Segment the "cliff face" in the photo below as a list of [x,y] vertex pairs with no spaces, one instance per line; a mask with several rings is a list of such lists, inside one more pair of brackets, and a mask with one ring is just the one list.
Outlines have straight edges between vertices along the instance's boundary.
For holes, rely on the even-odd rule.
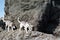
[[17,25],[16,26],[18,25],[17,18],[20,17],[20,21],[26,21],[30,23],[36,27],[38,25],[38,21],[41,20],[42,15],[44,12],[48,2],[48,0],[5,0],[5,19],[10,19],[8,20],[15,21],[13,22]]
[[60,24],[59,26],[60,22],[60,11],[59,13],[60,10],[58,1],[60,0],[55,1],[57,0],[53,1],[49,0],[5,0],[5,19],[8,19],[14,22],[17,27],[19,28],[18,24],[19,25],[18,21],[17,23],[17,18],[20,17],[20,21],[26,21],[32,24],[32,26],[33,24],[35,28],[33,29],[40,31],[40,32],[51,33],[59,34],[60,35],[59,31],[60,32],[58,29],[59,28],[60,30]]
[[[22,31],[19,31],[19,29],[13,31],[11,29],[8,33],[7,30],[4,30],[4,31],[1,28],[0,31],[2,31],[2,32],[0,32],[0,40],[60,40],[60,4],[59,3],[60,3],[60,1],[59,0],[53,0],[51,1],[51,0],[5,0],[5,15],[4,16],[5,16],[5,20],[7,19],[7,20],[9,20],[15,23],[14,23],[17,26],[17,28],[19,28],[19,23],[17,21],[18,16],[20,18],[20,21],[25,21],[31,23],[32,25],[34,25],[34,31],[29,32],[27,34],[25,32],[23,29]],[[2,21],[0,21],[0,27],[3,24],[1,23]],[[3,28],[5,27],[3,26]],[[37,30],[36,32],[35,30]],[[44,32],[43,34],[42,32]],[[54,34],[53,36],[52,34]],[[39,32],[38,31],[39,31]],[[48,34],[47,34],[48,33]]]

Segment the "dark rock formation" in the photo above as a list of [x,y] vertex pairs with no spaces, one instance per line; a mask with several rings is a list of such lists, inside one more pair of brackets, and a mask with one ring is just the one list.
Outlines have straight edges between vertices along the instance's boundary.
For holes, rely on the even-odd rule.
[[[3,28],[1,29],[5,30],[5,22],[2,21],[4,20],[0,20],[0,28]],[[0,30],[0,31],[1,31],[2,30]]]
[[[46,8],[44,15],[43,13],[42,20],[38,22],[41,24],[39,24],[40,26],[39,25],[38,30],[43,32],[48,33],[53,33],[54,30],[55,32],[55,30],[59,25],[60,24],[59,20],[60,22],[59,18],[60,20],[60,9],[56,6],[52,5],[54,4],[49,3]],[[41,29],[42,30],[40,30],[40,29]],[[59,27],[59,28],[60,28],[60,27]]]

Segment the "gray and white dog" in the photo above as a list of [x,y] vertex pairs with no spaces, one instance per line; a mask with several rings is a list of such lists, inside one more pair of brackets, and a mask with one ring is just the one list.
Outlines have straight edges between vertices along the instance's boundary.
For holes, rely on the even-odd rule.
[[20,25],[19,32],[21,30],[25,30],[26,32],[27,33],[29,32],[27,31],[32,31],[32,27],[34,26],[29,23],[24,21],[20,21],[19,18],[19,16],[17,21],[21,24]]

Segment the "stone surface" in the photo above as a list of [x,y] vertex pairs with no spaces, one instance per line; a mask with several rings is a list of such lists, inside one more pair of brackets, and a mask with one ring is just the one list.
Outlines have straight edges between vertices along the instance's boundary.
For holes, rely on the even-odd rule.
[[36,27],[38,25],[38,21],[41,20],[42,15],[44,12],[48,2],[48,0],[12,0],[14,1],[10,0],[5,0],[5,19],[10,19],[8,20],[14,21],[15,24],[18,28],[17,24],[18,26],[17,18],[20,17],[20,21],[26,21],[30,23]]
[[[60,38],[58,37],[54,37],[53,35],[44,33],[39,32],[35,31],[33,31],[29,33],[26,34],[25,31],[22,31],[17,30],[8,32],[5,31],[0,33],[1,37],[0,35],[0,40],[59,40]],[[5,33],[4,34],[4,32],[5,32]],[[2,36],[2,34],[3,34],[3,35]],[[28,35],[28,36],[27,37],[27,35]]]
[[[4,40],[8,40],[6,39],[10,40],[59,40],[60,38],[60,37],[55,38],[57,37],[54,36],[49,34],[51,34],[53,34],[57,36],[60,36],[60,7],[58,6],[60,6],[59,2],[60,2],[59,0],[53,0],[53,2],[50,0],[5,0],[5,16],[4,14],[5,18],[5,19],[9,19],[9,20],[14,22],[18,29],[19,27],[19,23],[17,21],[18,16],[20,19],[20,21],[26,21],[32,24],[33,26],[34,24],[34,30],[36,30],[40,31],[40,32],[36,32],[36,35],[35,32],[31,32],[33,33],[29,34],[30,36],[29,35],[27,39],[25,36],[25,33],[21,33],[24,31],[20,32],[17,30],[13,32],[12,31],[10,32],[5,32],[5,31],[0,34],[1,35],[3,36],[0,36],[1,39]],[[43,33],[39,33],[41,32],[45,32]],[[44,34],[47,33],[48,33],[48,34]],[[54,2],[56,3],[53,3]],[[51,5],[51,3],[52,3],[52,4]],[[7,34],[7,35],[6,36],[6,34]],[[27,35],[27,34],[26,33],[26,35]],[[19,36],[16,36],[17,35]],[[42,36],[41,37],[41,35],[42,35]],[[15,39],[15,38],[16,38],[17,39]]]
[[[9,19],[9,20],[14,22],[14,23],[17,27],[18,29],[19,27],[19,23],[17,22],[17,18],[20,17],[20,21],[26,21],[32,24],[33,26],[34,24],[34,30],[37,30],[43,32],[52,34],[55,33],[56,30],[54,29],[56,29],[60,28],[60,25],[59,27],[60,21],[59,23],[60,19],[60,10],[59,5],[60,7],[59,3],[60,1],[59,0],[55,1],[57,0],[53,1],[55,0],[50,1],[52,0],[5,0],[5,16],[4,14],[5,18],[5,19]],[[55,6],[55,4],[56,4],[56,5]],[[60,33],[59,32],[59,34],[60,34]],[[58,27],[58,28],[57,28],[57,27]]]

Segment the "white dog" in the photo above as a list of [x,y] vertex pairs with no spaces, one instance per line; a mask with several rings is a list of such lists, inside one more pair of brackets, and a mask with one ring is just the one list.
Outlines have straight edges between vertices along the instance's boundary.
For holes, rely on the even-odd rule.
[[3,22],[5,22],[6,25],[5,30],[8,26],[8,33],[10,29],[11,26],[12,32],[14,27],[13,25],[12,27],[13,24],[14,23],[8,20],[4,20],[4,18],[2,18]]
[[22,29],[26,31],[27,34],[29,32],[27,31],[32,31],[33,24],[32,26],[30,23],[23,21],[19,21],[19,17],[18,16],[18,21],[20,24],[20,29],[18,30],[22,30]]

